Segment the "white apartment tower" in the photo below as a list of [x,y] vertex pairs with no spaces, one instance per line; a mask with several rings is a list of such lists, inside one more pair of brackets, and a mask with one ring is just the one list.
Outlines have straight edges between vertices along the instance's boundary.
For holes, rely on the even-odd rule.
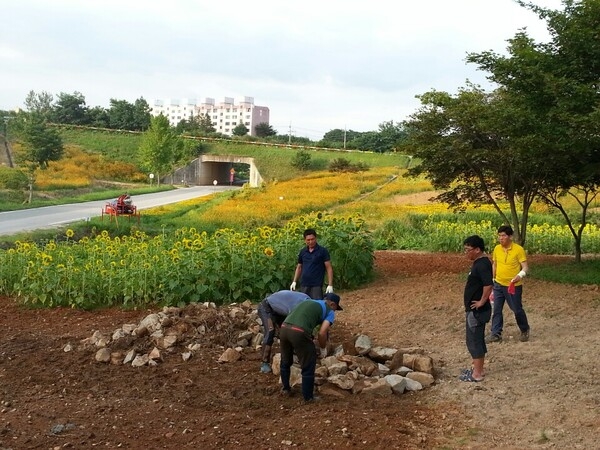
[[171,125],[175,126],[183,119],[189,120],[192,116],[196,117],[208,114],[216,131],[230,136],[234,128],[241,122],[248,128],[251,136],[256,135],[255,126],[263,122],[269,124],[269,108],[264,106],[255,106],[253,97],[242,97],[235,102],[232,97],[224,97],[221,102],[216,103],[214,98],[205,98],[199,103],[194,99],[171,99],[166,101],[162,100],[155,100],[151,111],[152,115],[157,116],[161,113],[168,118]]

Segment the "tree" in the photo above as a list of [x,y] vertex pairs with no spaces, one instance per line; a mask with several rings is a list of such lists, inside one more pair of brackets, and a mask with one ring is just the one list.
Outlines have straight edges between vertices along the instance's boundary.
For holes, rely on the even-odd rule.
[[119,100],[110,98],[110,105],[108,111],[109,123],[109,127],[113,129],[120,129],[129,130],[134,122],[133,117],[133,105],[125,100]]
[[76,91],[72,94],[62,93],[58,94],[56,102],[53,107],[52,120],[57,123],[65,124],[84,125],[89,123],[88,109],[86,105],[85,97],[81,93]]
[[265,122],[261,122],[255,126],[255,135],[258,137],[264,137],[275,136],[277,133],[273,128],[272,126]]
[[376,151],[384,153],[383,152],[395,151],[407,138],[407,134],[404,128],[404,125],[400,123],[395,123],[391,121],[381,123],[378,130],[380,135],[381,145]]
[[20,136],[23,142],[23,150],[17,156],[18,162],[25,166],[29,180],[29,190],[28,203],[31,203],[32,199],[36,171],[39,169],[47,169],[49,161],[57,161],[62,157],[64,149],[61,137],[56,130],[47,126],[46,120],[41,113],[24,113],[20,115]]
[[318,143],[323,146],[350,147],[355,147],[353,141],[359,138],[363,134],[352,130],[334,129],[324,134],[322,140]]
[[311,157],[310,153],[304,150],[298,150],[292,159],[291,164],[296,169],[303,171],[310,169],[311,165]]
[[203,114],[205,115],[201,115],[197,117],[198,125],[198,131],[203,135],[208,135],[216,132],[216,128],[215,128],[211,119],[208,113]]
[[[521,145],[523,153],[538,152],[530,169],[537,171],[541,179],[539,197],[561,212],[573,236],[576,262],[581,260],[581,237],[587,222],[587,213],[600,188],[600,92],[598,87],[600,60],[600,46],[596,45],[600,15],[600,4],[595,0],[565,1],[563,11],[542,8],[530,3],[519,1],[521,5],[537,13],[541,19],[546,20],[551,39],[549,43],[536,43],[524,32],[518,33],[510,42],[508,57],[489,52],[468,55],[468,59],[490,73],[488,79],[500,85],[518,107],[519,117],[509,130],[513,142]],[[565,208],[561,200],[565,195],[575,198],[580,207],[579,217]],[[525,123],[528,127],[518,127],[519,123]]]
[[109,115],[108,111],[104,108],[99,106],[95,106],[88,110],[88,124],[91,126],[101,128],[109,128]]
[[134,101],[133,108],[133,121],[130,129],[136,131],[144,131],[148,129],[150,125],[152,115],[150,114],[151,109],[147,101],[142,97]]
[[149,129],[143,135],[139,150],[141,164],[148,171],[155,174],[158,184],[160,184],[160,177],[173,169],[176,163],[181,159],[184,147],[182,141],[171,127],[168,120],[164,115],[160,115],[152,118]]
[[232,134],[235,136],[243,136],[247,134],[248,134],[249,130],[241,121],[232,131]]
[[25,100],[25,105],[26,111],[33,113],[39,114],[43,117],[48,118],[52,112],[53,95],[47,92],[43,91],[40,93],[35,93],[32,89],[28,94]]
[[110,107],[108,111],[109,121],[109,128],[118,129],[136,131],[143,131],[148,129],[151,117],[149,105],[145,99],[139,98],[133,104],[125,100],[110,99]]
[[[512,224],[517,242],[524,242],[529,209],[537,194],[540,183],[539,172],[530,166],[535,158],[519,152],[518,146],[514,146],[506,131],[507,121],[514,120],[510,106],[500,90],[490,94],[470,84],[469,89],[460,89],[456,97],[444,92],[432,91],[420,96],[422,107],[412,115],[405,125],[410,132],[402,148],[421,160],[421,164],[409,169],[408,174],[414,176],[424,174],[436,188],[445,191],[436,198],[456,208],[460,208],[468,203],[492,205],[507,224]],[[508,200],[511,215],[506,215],[498,203],[501,199]]]

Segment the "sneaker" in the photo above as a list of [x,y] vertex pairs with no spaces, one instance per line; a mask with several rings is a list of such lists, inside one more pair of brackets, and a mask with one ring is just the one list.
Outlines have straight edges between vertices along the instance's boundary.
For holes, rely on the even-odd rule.
[[268,373],[272,372],[272,371],[271,367],[269,363],[264,362],[261,364],[260,371],[262,373]]
[[525,331],[522,331],[520,335],[520,341],[523,342],[527,342],[529,339],[529,330]]
[[322,401],[322,398],[318,396],[315,396],[309,399],[305,399],[304,398],[303,403],[306,404],[318,403]]
[[502,337],[499,335],[494,334],[490,334],[485,338],[485,342],[488,343],[500,342],[502,341]]

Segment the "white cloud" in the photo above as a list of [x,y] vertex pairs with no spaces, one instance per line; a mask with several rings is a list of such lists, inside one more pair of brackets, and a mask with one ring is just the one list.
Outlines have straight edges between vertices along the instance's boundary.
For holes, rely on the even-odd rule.
[[[3,5],[0,33],[0,110],[21,106],[29,91],[82,92],[90,106],[108,106],[110,98],[133,100],[143,97],[150,101],[155,98],[254,97],[256,104],[268,106],[271,111],[271,122],[282,134],[293,128],[297,134],[317,139],[330,129],[347,127],[359,131],[375,130],[381,122],[389,120],[401,121],[418,106],[415,96],[433,88],[453,92],[468,79],[485,83],[484,75],[464,63],[466,54],[490,49],[503,53],[508,39],[524,26],[535,39],[546,39],[545,24],[532,13],[520,7],[512,0],[421,0],[417,2],[344,0],[289,2],[277,0],[259,0],[255,2],[203,2],[192,0],[174,0],[167,2],[155,0],[104,0],[100,2],[73,0],[22,0]],[[535,3],[554,8],[560,7],[560,0],[544,0]]]

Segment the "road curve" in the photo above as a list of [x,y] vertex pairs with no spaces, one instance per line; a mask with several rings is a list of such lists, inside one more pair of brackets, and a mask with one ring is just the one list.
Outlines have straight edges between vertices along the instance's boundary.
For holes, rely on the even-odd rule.
[[[0,235],[10,235],[22,232],[57,227],[82,220],[88,220],[92,217],[100,216],[105,203],[114,199],[103,200],[72,204],[42,207],[16,211],[0,212]],[[141,210],[157,206],[174,203],[208,195],[218,192],[240,188],[228,186],[195,186],[186,188],[179,188],[175,190],[132,196],[133,203]]]

